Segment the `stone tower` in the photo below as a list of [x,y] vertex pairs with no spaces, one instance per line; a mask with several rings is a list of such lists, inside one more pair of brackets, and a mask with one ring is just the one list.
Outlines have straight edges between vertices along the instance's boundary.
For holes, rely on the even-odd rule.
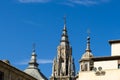
[[64,28],[63,29],[60,43],[57,48],[57,57],[53,60],[52,75],[51,74],[50,80],[74,80],[75,78],[75,68],[74,59],[72,57],[72,48],[69,43],[67,32],[66,25],[66,18],[64,18]]
[[90,48],[90,37],[88,35],[87,40],[87,44],[85,52],[82,56],[82,57],[80,61],[80,71],[91,71],[92,70],[94,65],[92,60],[90,59],[93,58],[93,55]]

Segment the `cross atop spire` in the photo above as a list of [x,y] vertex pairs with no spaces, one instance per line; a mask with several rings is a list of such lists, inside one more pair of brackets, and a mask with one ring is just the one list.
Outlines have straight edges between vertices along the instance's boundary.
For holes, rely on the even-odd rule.
[[61,45],[69,45],[68,37],[67,33],[66,22],[66,16],[64,16],[64,27],[62,33],[61,41]]
[[90,36],[90,32],[91,33],[89,28],[87,31],[88,36]]
[[66,16],[64,16],[64,27],[66,27]]
[[87,32],[88,34],[87,38],[87,42],[86,51],[87,51],[91,52],[90,45],[90,30],[88,28]]
[[36,45],[37,44],[33,43],[32,48],[32,52],[35,52],[35,49]]

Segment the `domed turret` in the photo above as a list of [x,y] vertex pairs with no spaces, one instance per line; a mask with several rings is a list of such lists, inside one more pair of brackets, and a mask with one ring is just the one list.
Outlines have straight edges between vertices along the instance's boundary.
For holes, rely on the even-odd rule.
[[90,46],[90,37],[88,35],[87,40],[87,44],[85,52],[82,56],[80,62],[80,70],[83,71],[91,71],[93,67],[93,61],[90,59],[94,57],[91,51]]
[[33,48],[31,58],[30,62],[29,60],[29,65],[27,69],[24,70],[24,72],[32,76],[38,80],[48,80],[43,74],[38,67],[39,64],[37,62],[37,57],[36,59],[37,56],[35,50],[35,45],[34,43]]
[[84,54],[82,55],[81,60],[88,59],[92,58],[93,56],[93,55],[90,48],[90,37],[87,37],[87,46]]

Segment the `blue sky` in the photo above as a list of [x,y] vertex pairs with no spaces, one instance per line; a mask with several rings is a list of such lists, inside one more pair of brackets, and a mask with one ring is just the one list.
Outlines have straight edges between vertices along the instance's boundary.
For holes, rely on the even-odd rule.
[[43,74],[49,78],[51,74],[52,70],[52,62],[53,58],[57,55],[57,51],[56,51],[58,44],[59,46],[62,31],[64,22],[63,17],[65,15],[66,15],[67,21],[67,27],[69,39],[71,45],[73,49],[73,56],[75,59],[76,69],[77,73],[79,69],[79,61],[82,55],[85,51],[86,45],[87,30],[90,29],[91,35],[90,33],[91,39],[91,49],[94,56],[109,56],[111,52],[110,46],[108,42],[110,40],[116,39],[120,39],[120,4],[119,6],[120,1],[118,0],[1,0],[0,3],[0,59],[6,59],[10,60],[11,64],[16,67],[22,70],[26,69],[28,65],[29,64],[27,64],[30,59],[32,50],[32,44],[36,42],[36,51],[40,69]]

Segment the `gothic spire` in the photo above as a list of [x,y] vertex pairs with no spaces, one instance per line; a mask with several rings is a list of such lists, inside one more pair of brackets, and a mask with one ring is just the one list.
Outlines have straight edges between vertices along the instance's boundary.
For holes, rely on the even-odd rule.
[[62,31],[61,43],[59,44],[64,45],[69,45],[69,42],[67,33],[66,22],[66,17],[64,17],[64,27]]
[[35,44],[33,44],[33,47],[31,59],[29,63],[29,67],[27,68],[34,68],[32,69],[37,68],[38,68],[38,65],[36,57],[37,56],[35,50]]
[[73,60],[72,57],[72,48],[69,44],[68,35],[67,34],[66,21],[66,17],[64,17],[64,26],[62,32],[61,40],[60,41],[60,45],[58,45],[57,50],[57,56],[55,60],[54,58],[53,65],[53,69],[52,74],[50,78],[50,80],[74,80],[75,79],[74,72],[75,74],[74,67],[74,62],[71,60]]

